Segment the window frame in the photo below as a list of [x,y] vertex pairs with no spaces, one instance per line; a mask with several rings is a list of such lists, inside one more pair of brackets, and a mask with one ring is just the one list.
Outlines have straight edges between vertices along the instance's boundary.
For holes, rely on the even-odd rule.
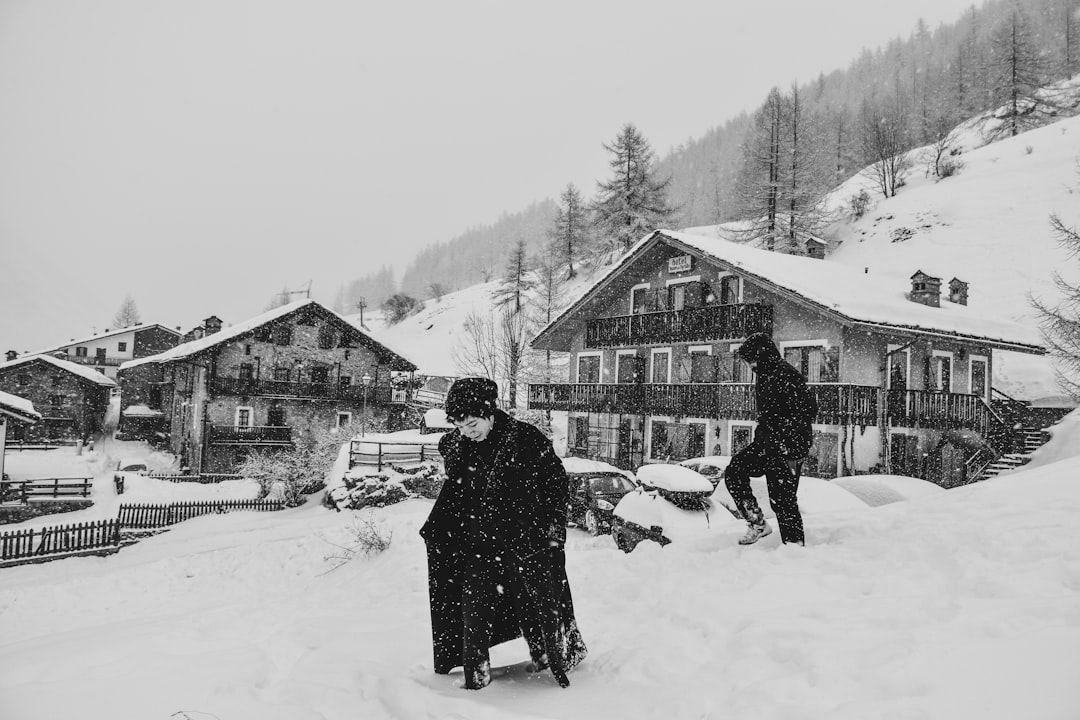
[[639,310],[633,299],[637,291],[644,291],[646,294],[651,287],[651,283],[640,283],[633,285],[630,289],[629,295],[630,315],[646,313],[646,304],[644,300],[645,295],[643,295],[643,300]]
[[989,356],[977,354],[970,354],[968,366],[968,389],[970,394],[975,395],[973,383],[974,379],[974,367],[976,363],[982,363],[984,366],[984,384],[985,388],[983,393],[976,395],[989,402],[990,390],[991,384],[990,379],[991,375],[990,360]]
[[727,446],[727,455],[734,456],[737,452],[743,448],[736,450],[734,446],[735,438],[735,432],[740,429],[747,429],[750,435],[748,444],[753,442],[756,431],[757,421],[735,420],[729,420],[726,434]]
[[894,359],[903,355],[905,359],[903,365],[905,376],[904,375],[905,387],[902,389],[910,389],[911,385],[911,346],[905,347],[902,344],[886,344],[886,375],[885,382],[887,389],[893,389],[892,374],[893,363]]
[[717,278],[718,285],[717,288],[717,296],[716,298],[717,304],[725,304],[723,301],[723,294],[725,282],[732,279],[735,281],[736,287],[735,297],[733,301],[726,304],[740,304],[743,302],[744,282],[742,277],[736,273],[728,271],[719,271]]
[[[934,381],[934,386],[933,391],[951,393],[953,392],[955,372],[955,354],[953,351],[939,350],[932,350],[930,357],[930,379]],[[948,387],[942,387],[941,369],[945,363],[937,362],[939,359],[948,361],[949,373],[949,378]]]
[[[663,347],[650,348],[649,367],[648,379],[650,384],[671,384],[672,372],[672,360],[673,354],[671,346]],[[666,354],[667,358],[666,367],[666,379],[661,382],[656,381],[656,356],[660,354]]]
[[[236,406],[234,414],[234,427],[240,428],[245,427],[254,427],[254,408],[251,406]],[[242,425],[240,422],[242,412],[247,412],[247,424]]]
[[[601,384],[603,375],[603,351],[584,351],[577,354],[575,361],[575,380],[577,384]],[[597,368],[596,381],[582,380],[582,360],[596,358]]]

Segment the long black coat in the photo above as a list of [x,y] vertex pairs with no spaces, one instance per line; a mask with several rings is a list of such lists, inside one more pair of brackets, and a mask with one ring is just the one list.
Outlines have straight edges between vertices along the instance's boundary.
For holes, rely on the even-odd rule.
[[535,659],[544,652],[561,684],[566,684],[565,673],[584,658],[586,651],[575,621],[563,550],[569,489],[565,471],[549,440],[536,428],[496,410],[494,426],[485,442],[472,442],[455,429],[444,436],[439,445],[448,477],[420,533],[427,544],[430,605],[435,672],[444,673],[465,663],[462,588],[467,576],[476,577],[484,569],[476,565],[485,560],[466,550],[469,546],[489,548],[507,556],[505,566],[526,591],[529,601],[516,611],[509,595],[500,595],[482,610],[492,623],[491,646],[525,635]]
[[817,410],[813,397],[808,391],[806,382],[799,371],[781,358],[778,351],[770,345],[757,357],[755,397],[758,415],[758,429],[755,435],[755,442],[765,447],[768,451],[793,460],[804,458],[808,455],[813,442],[812,422]]

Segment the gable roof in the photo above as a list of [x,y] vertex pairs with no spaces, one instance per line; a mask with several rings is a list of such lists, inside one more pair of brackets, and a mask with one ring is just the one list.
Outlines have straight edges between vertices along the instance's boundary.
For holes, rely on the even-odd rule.
[[1001,349],[1038,354],[1047,352],[1037,329],[983,314],[969,306],[944,301],[938,308],[907,300],[906,293],[910,288],[909,279],[877,273],[869,275],[837,262],[772,252],[721,239],[659,229],[640,240],[613,266],[535,336],[531,345],[540,348],[547,347],[582,307],[596,300],[615,278],[650,249],[661,244],[733,270],[767,289],[847,325],[860,325],[878,329],[889,329],[924,335],[948,336],[976,341]]
[[22,422],[33,424],[41,419],[41,415],[34,409],[33,404],[30,400],[8,393],[0,391],[0,414],[6,415]]
[[258,328],[306,309],[313,311],[335,322],[342,328],[350,332],[362,343],[374,352],[395,371],[413,371],[418,368],[409,360],[375,340],[356,324],[312,299],[303,299],[278,307],[216,332],[174,347],[156,355],[136,359],[121,363],[119,370],[124,371],[148,362],[162,363],[188,358],[227,342],[252,333]]
[[0,363],[0,373],[21,365],[37,362],[44,362],[64,371],[71,373],[89,382],[106,387],[116,387],[116,382],[99,372],[89,367],[73,362],[61,359],[45,354],[23,356],[11,361]]
[[114,330],[110,330],[90,336],[73,340],[44,349],[34,354],[45,354],[76,345],[98,341],[102,339],[130,332],[140,331],[156,327],[169,333],[179,338],[182,334],[177,330],[155,323],[147,323],[145,324],[135,325]]

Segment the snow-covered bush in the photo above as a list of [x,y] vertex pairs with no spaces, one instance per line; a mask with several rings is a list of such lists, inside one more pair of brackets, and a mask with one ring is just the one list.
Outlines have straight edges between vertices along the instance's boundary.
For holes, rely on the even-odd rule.
[[352,476],[346,475],[341,485],[332,489],[326,494],[324,504],[337,510],[356,509],[367,507],[383,507],[411,498],[436,498],[446,477],[440,465],[433,463],[424,463],[413,468],[403,468],[395,466],[375,474]]
[[850,214],[853,220],[861,219],[868,209],[871,198],[865,187],[849,199]]
[[246,457],[238,466],[237,472],[243,476],[257,481],[261,487],[260,497],[281,498],[287,507],[295,507],[304,503],[305,496],[325,487],[325,480],[339,454],[343,437],[348,437],[349,428],[343,428],[338,433],[327,431],[317,434],[306,442],[302,442],[289,449],[255,452]]

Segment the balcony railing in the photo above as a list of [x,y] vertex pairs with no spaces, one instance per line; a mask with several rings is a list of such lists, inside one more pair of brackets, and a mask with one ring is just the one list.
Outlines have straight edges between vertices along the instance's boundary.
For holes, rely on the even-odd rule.
[[[756,410],[753,385],[741,383],[649,384],[610,384],[579,383],[575,384],[530,384],[528,403],[529,409],[606,413],[755,420]],[[891,390],[883,392],[879,387],[839,383],[810,383],[809,387],[816,397],[819,410],[816,423],[877,426],[883,400],[891,423],[895,427],[942,429],[967,429],[977,432],[996,446],[1006,443],[1011,434],[1008,425],[981,397],[967,394],[912,390]]]
[[975,431],[985,437],[996,439],[1000,436],[1009,434],[1006,424],[981,396],[967,394],[903,389],[887,391],[889,416],[893,426],[941,429],[966,429]]
[[98,366],[118,366],[128,360],[125,358],[91,356],[81,356],[68,354],[64,356],[64,359],[78,364]]
[[392,393],[389,386],[343,385],[336,383],[302,382],[220,376],[211,378],[210,385],[211,391],[218,394],[227,395],[294,397],[340,400],[362,401],[366,390],[368,403],[385,404],[392,401]]
[[287,426],[249,426],[213,425],[209,428],[208,438],[212,444],[251,444],[274,445],[286,445],[291,443],[292,428]]
[[[710,417],[741,420],[756,419],[756,407],[753,384],[744,383],[636,384],[579,384],[532,384],[529,388],[529,409],[693,417]],[[878,391],[877,387],[830,383],[809,385],[818,400],[819,412],[817,422],[825,424],[848,423],[862,425],[877,425]]]
[[585,348],[598,348],[684,342],[707,342],[745,337],[756,332],[772,333],[773,309],[771,305],[753,304],[728,304],[662,312],[642,313],[589,320],[586,327]]

